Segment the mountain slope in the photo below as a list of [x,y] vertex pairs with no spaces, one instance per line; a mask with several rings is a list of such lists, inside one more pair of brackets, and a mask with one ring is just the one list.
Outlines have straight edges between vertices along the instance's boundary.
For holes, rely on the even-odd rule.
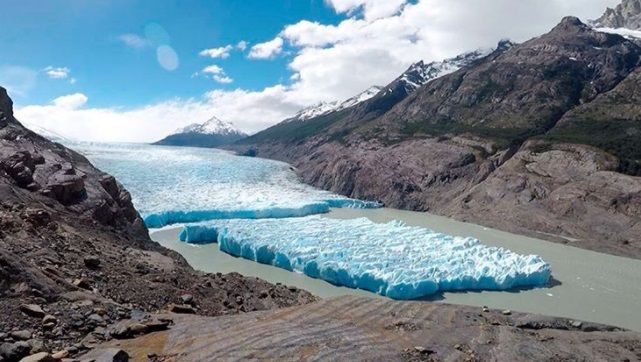
[[[93,167],[86,158],[23,127],[13,116],[12,103],[4,88],[0,87],[0,316],[0,361],[19,361],[28,353],[64,351],[72,359],[108,338],[120,338],[167,328],[169,321],[162,322],[150,313],[171,307],[171,303],[182,304],[181,295],[189,293],[192,299],[190,308],[198,314],[219,315],[288,306],[315,300],[309,293],[234,274],[218,276],[196,273],[182,257],[150,240],[147,229],[132,204],[130,195],[117,180]],[[121,326],[137,324],[137,333],[123,327],[117,332],[116,323]],[[261,290],[269,290],[271,294],[259,296]]]
[[[361,94],[341,103],[342,107],[333,107],[329,111],[325,109],[321,112],[311,112],[304,110],[299,113],[307,116],[305,118],[295,116],[241,141],[240,144],[250,144],[255,142],[294,141],[323,132],[329,133],[331,138],[339,138],[344,134],[346,128],[354,127],[353,122],[362,122],[376,118],[390,109],[424,84],[470,64],[488,55],[492,51],[475,51],[460,55],[456,57],[437,62],[425,63],[420,61],[412,65],[400,76],[385,87],[373,87]],[[508,41],[501,41],[493,52],[498,53],[505,51],[513,44]],[[379,92],[369,91],[379,89]],[[355,99],[359,100],[357,102],[351,101]],[[337,129],[336,133],[332,129]]]
[[[567,243],[595,250],[641,258],[641,211],[638,207],[641,183],[636,166],[641,143],[636,142],[638,115],[635,104],[637,89],[641,88],[637,74],[641,63],[641,47],[620,36],[596,31],[572,17],[568,17],[545,35],[491,54],[457,70],[427,83],[392,106],[373,111],[371,106],[383,92],[323,125],[300,134],[300,128],[281,129],[279,134],[267,130],[247,139],[243,145],[255,149],[260,156],[284,160],[296,166],[303,180],[314,185],[357,198],[380,200],[392,207],[428,211],[502,229]],[[596,115],[597,124],[584,115]],[[322,118],[309,123],[322,124]]]
[[283,123],[308,120],[334,112],[338,112],[363,102],[373,97],[381,91],[382,87],[377,86],[373,86],[355,96],[343,101],[327,102],[323,102],[317,105],[306,108],[300,111],[294,116],[283,121]]
[[172,134],[161,140],[154,143],[156,145],[180,146],[199,147],[217,147],[232,143],[246,137],[246,134],[238,130],[230,123],[222,121],[215,117],[213,117],[202,124],[196,123],[187,126],[176,131]]

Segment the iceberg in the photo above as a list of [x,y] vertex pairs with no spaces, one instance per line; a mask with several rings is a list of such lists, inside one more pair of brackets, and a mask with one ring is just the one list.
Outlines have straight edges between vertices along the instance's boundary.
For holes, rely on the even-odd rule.
[[338,285],[366,290],[395,299],[409,300],[425,297],[439,292],[471,290],[506,290],[515,288],[544,286],[548,283],[551,273],[550,265],[536,255],[521,255],[502,248],[485,246],[478,239],[446,235],[424,228],[408,226],[401,222],[375,223],[365,218],[345,220],[330,219],[315,215],[300,218],[247,220],[239,219],[213,221],[184,225],[179,239],[189,243],[218,243],[220,250],[231,255],[301,273]]
[[329,212],[330,208],[348,207],[361,208],[375,208],[381,206],[378,202],[355,200],[311,187],[300,182],[292,167],[286,163],[264,159],[238,156],[224,150],[197,148],[181,148],[132,144],[77,143],[69,142],[68,146],[82,153],[101,169],[115,176],[131,192],[133,204],[140,212],[148,228],[158,228],[173,224],[232,218],[252,219],[298,217]]

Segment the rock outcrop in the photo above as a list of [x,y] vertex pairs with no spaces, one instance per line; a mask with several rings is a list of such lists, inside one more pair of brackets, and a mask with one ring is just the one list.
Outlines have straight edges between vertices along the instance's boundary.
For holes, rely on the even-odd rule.
[[597,27],[620,28],[625,28],[634,30],[641,29],[641,0],[623,0],[621,4],[614,8],[607,8],[604,14],[600,18],[593,21],[592,23]]

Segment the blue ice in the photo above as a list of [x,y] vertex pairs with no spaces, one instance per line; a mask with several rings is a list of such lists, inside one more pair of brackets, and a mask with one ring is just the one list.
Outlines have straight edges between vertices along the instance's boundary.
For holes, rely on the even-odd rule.
[[227,151],[212,149],[166,147],[131,144],[71,143],[67,145],[81,152],[99,168],[115,176],[130,191],[134,205],[142,215],[148,227],[157,228],[173,224],[232,218],[245,218],[249,219],[297,217],[328,212],[331,207],[380,208],[377,202],[360,201],[317,189],[301,183],[290,165],[281,162],[263,159],[237,156]]
[[424,228],[407,226],[397,221],[381,224],[373,222],[365,218],[340,220],[316,216],[275,220],[221,220],[184,226],[180,236],[181,240],[191,243],[207,243],[218,242],[220,250],[229,254],[322,279],[337,285],[367,290],[395,299],[415,299],[446,291],[473,290],[505,290],[521,287],[546,286],[550,277],[550,266],[538,256],[517,254],[503,248],[484,246],[478,239],[450,236]]

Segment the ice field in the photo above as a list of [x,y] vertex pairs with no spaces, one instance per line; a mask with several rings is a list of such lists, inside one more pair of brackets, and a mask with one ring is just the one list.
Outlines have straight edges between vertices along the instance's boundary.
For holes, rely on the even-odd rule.
[[300,183],[291,166],[281,162],[249,157],[239,157],[223,150],[118,144],[91,144],[83,143],[69,145],[85,155],[99,168],[115,176],[131,193],[133,201],[149,228],[158,228],[173,224],[184,224],[180,239],[190,243],[217,243],[222,252],[297,272],[338,285],[367,290],[396,299],[415,299],[443,291],[470,290],[505,290],[520,287],[545,286],[550,278],[550,266],[537,256],[516,254],[506,249],[486,246],[476,239],[450,236],[423,228],[406,226],[399,222],[375,223],[365,218],[342,220],[324,218],[317,215],[338,207],[375,208],[379,203],[350,199]]
[[220,250],[232,255],[294,271],[338,285],[367,290],[396,299],[415,299],[443,291],[472,290],[505,290],[520,287],[531,287],[547,285],[551,273],[549,265],[538,256],[517,254],[502,248],[483,246],[478,239],[451,236],[435,232],[425,228],[406,226],[399,222],[377,224],[365,218],[342,220],[323,218],[317,215],[300,218],[247,220],[238,219],[214,221],[192,225],[185,225],[180,235],[181,240],[191,243],[205,243],[218,242]]
[[71,143],[70,147],[84,154],[99,168],[113,175],[130,191],[134,205],[142,215],[148,227],[157,228],[172,224],[194,222],[215,219],[240,218],[279,218],[301,216],[328,212],[331,207],[379,207],[378,203],[350,199],[300,183],[290,165],[281,162],[249,157],[240,157],[225,151],[213,149],[166,147],[132,144]]

